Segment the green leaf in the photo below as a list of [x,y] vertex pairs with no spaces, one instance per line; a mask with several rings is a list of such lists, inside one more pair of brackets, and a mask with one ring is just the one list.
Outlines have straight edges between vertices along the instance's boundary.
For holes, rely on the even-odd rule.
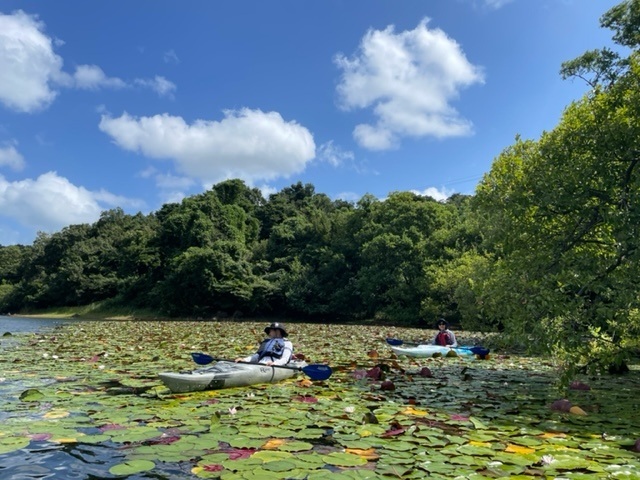
[[129,461],[112,466],[108,471],[113,475],[131,475],[142,472],[151,470],[155,467],[155,463],[151,461],[145,460],[132,460],[134,461]]

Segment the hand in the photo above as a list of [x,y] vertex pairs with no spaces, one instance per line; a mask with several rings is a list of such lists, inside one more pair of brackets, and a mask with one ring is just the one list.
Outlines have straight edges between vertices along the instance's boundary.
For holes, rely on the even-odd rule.
[[267,361],[265,364],[265,365],[270,366],[274,364],[274,362],[272,361]]
[[236,357],[235,362],[242,362],[243,360],[243,358],[237,358]]

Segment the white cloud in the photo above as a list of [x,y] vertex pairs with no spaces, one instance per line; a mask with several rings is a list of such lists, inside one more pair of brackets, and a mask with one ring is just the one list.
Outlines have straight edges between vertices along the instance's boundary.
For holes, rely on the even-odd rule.
[[485,5],[489,7],[494,9],[498,9],[511,2],[513,0],[484,0]]
[[54,52],[54,47],[64,43],[59,40],[54,40],[45,34],[44,25],[37,17],[19,10],[9,15],[0,13],[0,103],[8,108],[19,112],[30,113],[47,108],[59,93],[61,87],[91,90],[110,88],[119,89],[129,87],[135,84],[150,88],[161,96],[171,96],[176,87],[172,82],[160,76],[150,79],[136,79],[131,83],[116,77],[110,77],[97,65],[78,65],[72,75],[63,71],[63,59]]
[[336,198],[339,199],[349,202],[353,202],[354,203],[358,201],[362,198],[362,196],[354,192],[342,192],[338,194],[337,193]]
[[196,183],[192,179],[187,177],[177,176],[169,174],[156,174],[154,178],[155,178],[156,184],[159,188],[169,190],[167,189],[176,190],[174,189],[186,190],[194,185]]
[[177,64],[180,63],[180,59],[178,57],[176,53],[173,49],[171,49],[164,53],[163,58],[165,63],[173,63]]
[[136,79],[134,82],[135,84],[150,88],[157,93],[161,97],[165,96],[173,99],[173,94],[176,89],[176,85],[172,82],[161,76],[155,76],[154,79]]
[[97,90],[101,88],[112,88],[117,89],[124,88],[128,85],[124,81],[116,77],[107,77],[101,68],[95,65],[81,65],[76,67],[76,70],[73,76],[74,86],[79,89],[93,90]]
[[51,39],[43,33],[44,25],[34,16],[29,15],[20,10],[10,15],[0,14],[0,102],[10,109],[22,112],[32,112],[45,108],[53,101],[57,94],[52,85],[56,78],[60,77],[63,60],[54,53]]
[[56,172],[48,172],[35,179],[26,179],[14,182],[8,182],[4,177],[0,176],[0,215],[13,219],[22,225],[36,231],[55,232],[68,225],[82,223],[92,223],[98,220],[102,211],[111,207],[127,205],[140,206],[141,202],[114,195],[105,191],[92,192],[82,187],[75,186],[65,178],[58,176]]
[[223,120],[217,121],[197,120],[189,125],[184,119],[166,114],[136,118],[125,113],[116,119],[104,114],[98,127],[111,137],[118,146],[126,150],[137,152],[151,158],[172,160],[180,173],[204,183],[216,183],[228,178],[241,178],[251,185],[257,180],[271,180],[301,172],[315,156],[315,144],[311,133],[304,127],[293,121],[286,122],[278,112],[243,109],[238,111],[225,111]]
[[440,190],[434,187],[429,187],[421,191],[415,190],[411,190],[411,192],[417,195],[430,197],[438,201],[444,201],[455,192],[451,191],[444,188]]
[[14,145],[18,142],[12,142],[4,146],[0,145],[0,167],[6,166],[16,171],[22,170],[25,166],[25,162],[23,157],[17,150]]
[[276,188],[272,186],[265,184],[262,185],[257,187],[260,191],[262,195],[265,199],[268,199],[270,195],[277,193],[279,190]]
[[392,25],[383,30],[369,30],[363,38],[356,54],[351,59],[339,53],[334,60],[343,73],[337,89],[342,108],[346,110],[371,108],[376,119],[375,123],[357,125],[354,131],[354,137],[361,146],[374,150],[384,150],[396,147],[403,136],[418,137],[430,136],[440,138],[467,135],[472,132],[472,124],[461,116],[451,104],[459,95],[461,89],[484,81],[482,70],[468,62],[459,44],[449,37],[440,29],[427,28],[428,19],[424,19],[414,30],[395,33]]
[[318,151],[318,160],[325,161],[334,166],[338,166],[348,160],[353,160],[354,156],[353,152],[343,150],[341,147],[334,145],[333,141],[329,141],[319,146]]

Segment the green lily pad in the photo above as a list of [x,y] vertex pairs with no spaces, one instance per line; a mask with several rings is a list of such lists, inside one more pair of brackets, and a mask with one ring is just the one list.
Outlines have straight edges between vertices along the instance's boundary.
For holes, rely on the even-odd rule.
[[357,455],[342,453],[335,452],[329,454],[322,457],[325,462],[329,465],[339,466],[344,467],[353,467],[363,465],[367,463],[367,460]]
[[134,461],[129,461],[112,466],[108,471],[113,475],[130,475],[146,471],[151,470],[155,467],[155,463],[151,461],[143,460],[132,460]]

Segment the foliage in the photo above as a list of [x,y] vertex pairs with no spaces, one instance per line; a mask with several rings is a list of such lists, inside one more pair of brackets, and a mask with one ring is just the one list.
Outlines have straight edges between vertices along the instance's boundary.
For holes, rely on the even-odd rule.
[[[637,315],[639,301],[636,277],[639,258],[638,229],[640,222],[640,177],[638,170],[640,143],[640,58],[635,50],[628,58],[611,61],[610,51],[599,51],[564,65],[564,74],[581,75],[586,71],[594,74],[591,93],[567,107],[558,126],[535,141],[518,141],[500,155],[478,188],[476,199],[480,215],[485,216],[487,246],[495,257],[488,276],[480,271],[477,292],[487,310],[514,336],[531,339],[532,346],[554,352],[566,361],[567,368],[607,369],[619,367],[637,350],[640,330]],[[625,2],[603,16],[603,23],[616,29],[615,39],[628,46],[638,46],[629,34],[640,26],[639,1]]]

